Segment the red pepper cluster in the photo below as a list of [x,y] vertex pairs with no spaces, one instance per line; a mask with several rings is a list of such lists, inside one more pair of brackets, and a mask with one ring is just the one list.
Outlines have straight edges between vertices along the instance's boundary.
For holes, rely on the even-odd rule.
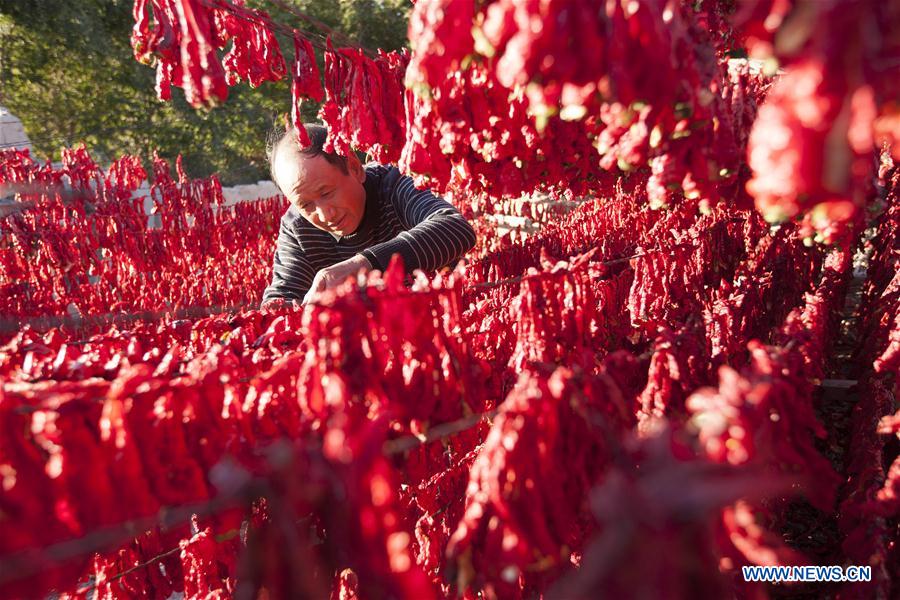
[[[254,89],[264,82],[281,80],[286,75],[286,66],[278,43],[270,27],[269,15],[264,11],[245,7],[243,0],[135,0],[133,10],[135,22],[131,38],[135,59],[146,64],[155,64],[157,71],[156,89],[159,100],[171,100],[171,86],[184,88],[187,101],[196,108],[211,108],[227,100],[228,87],[246,80]],[[217,51],[226,47],[230,41],[231,46],[220,61]]]
[[890,158],[884,157],[885,162],[890,165],[881,179],[886,191],[883,208],[874,225],[875,231],[868,243],[871,247],[871,253],[860,311],[864,318],[863,334],[865,342],[858,352],[858,359],[862,364],[871,365],[877,373],[890,374],[900,368],[900,329],[897,309],[900,298],[900,277],[898,273],[898,253],[900,249],[900,231],[897,226],[900,215],[900,166],[894,165]]
[[[153,183],[148,197],[136,192],[147,176],[138,158],[124,155],[104,171],[95,164],[83,148],[64,149],[62,165],[58,170],[32,160],[27,151],[3,150],[0,183],[22,191],[13,206],[19,208],[4,219],[0,252],[0,314],[5,320],[60,315],[79,318],[125,311],[140,312],[203,306],[236,306],[258,302],[259,291],[267,282],[278,219],[286,204],[283,197],[225,207],[218,178],[188,180],[178,163],[178,181],[173,179],[167,163],[158,157],[153,160]],[[153,202],[149,216],[144,205]]]
[[758,460],[774,472],[783,469],[798,473],[815,473],[815,480],[811,481],[810,500],[826,511],[832,508],[839,479],[828,462],[813,446],[814,437],[825,437],[825,431],[814,415],[810,386],[798,373],[793,378],[783,375],[792,356],[768,350],[756,341],[750,346],[751,362],[742,374],[729,367],[720,367],[718,389],[701,389],[688,398],[687,407],[693,414],[693,421],[699,432],[700,440],[712,460],[739,465]]
[[760,58],[778,61],[785,69],[761,110],[752,131],[747,157],[754,174],[747,188],[768,220],[775,222],[801,215],[807,235],[825,243],[848,243],[864,218],[861,212],[871,195],[867,187],[875,169],[870,156],[877,143],[892,145],[896,157],[900,128],[896,116],[896,102],[900,92],[900,46],[895,25],[900,15],[897,4],[872,1],[845,3],[828,1],[808,6],[802,2],[746,2],[742,3],[735,18],[739,36],[746,38],[749,51]]
[[324,93],[314,52],[310,41],[295,32],[293,36],[294,50],[294,61],[292,71],[292,103],[291,122],[297,132],[299,141],[304,148],[309,145],[308,135],[303,125],[303,119],[301,115],[301,107],[304,98],[309,98],[320,103],[324,97]]
[[[887,192],[882,212],[875,221],[875,234],[868,243],[870,258],[858,313],[861,324],[861,343],[855,354],[855,370],[859,380],[858,392],[859,402],[852,415],[849,453],[848,482],[841,500],[839,525],[846,538],[842,549],[853,559],[869,561],[876,575],[878,593],[890,595],[892,578],[900,566],[900,553],[895,540],[900,523],[900,451],[897,444],[900,416],[896,400],[900,395],[900,230],[897,225],[900,211],[900,171],[886,155],[881,181]],[[850,588],[858,597],[870,592],[858,584]]]
[[[296,347],[322,347],[321,341],[283,336],[300,326],[299,313],[261,316],[256,312],[253,345],[244,347],[238,319],[226,326],[227,336],[206,337],[204,344],[209,352],[193,353],[174,342],[168,353],[140,352],[129,345],[127,356],[95,377],[92,372],[70,371],[70,384],[10,387],[2,402],[5,428],[2,463],[7,466],[3,514],[18,517],[3,545],[3,555],[82,535],[96,528],[151,516],[164,506],[175,507],[200,503],[214,496],[216,466],[227,453],[249,469],[260,470],[258,452],[268,439],[297,439],[322,425],[290,399],[303,384],[303,374],[317,365],[320,358]],[[374,402],[371,391],[356,397],[352,388],[330,389],[328,399],[336,405],[321,442],[327,459],[347,466],[346,485],[363,485],[361,499],[386,519],[384,490],[394,493],[393,470],[380,454],[381,445],[366,450],[373,461],[372,483],[360,478],[368,472],[353,446],[370,424],[367,415],[387,405]],[[447,355],[461,346],[458,340],[439,350],[427,338],[407,359],[379,354],[373,365],[388,361],[398,366],[398,377],[389,379],[402,389],[391,389],[372,376],[367,381],[392,399],[395,413],[401,414],[400,399],[419,392],[417,378],[404,379],[417,364],[451,368],[470,363]],[[217,588],[214,575],[221,566],[207,530],[182,543],[185,591]],[[360,514],[363,539],[380,540],[387,555],[399,560],[399,538],[399,517],[371,531],[364,514]],[[282,350],[282,356],[262,373],[253,346]],[[352,357],[363,349],[379,351],[375,338],[348,337],[353,346],[343,349]],[[240,529],[240,519],[226,512],[215,520],[216,531]],[[125,565],[152,557],[139,548],[115,559],[114,564]],[[456,392],[477,395],[477,381],[464,371]],[[390,290],[384,296],[384,326],[399,307]],[[188,341],[197,340],[208,326],[201,321],[180,334]],[[332,308],[331,315],[360,314],[359,324],[370,327],[376,322],[352,309]],[[19,358],[35,346],[21,339],[6,347]],[[449,418],[437,408],[426,414],[417,406],[422,423]],[[83,356],[100,351],[114,340],[92,339]],[[48,525],[38,530],[26,525],[42,511]],[[60,578],[74,577],[78,564],[58,572]],[[178,590],[180,574],[169,571],[170,584]],[[430,295],[415,294],[406,299],[421,302]],[[435,388],[436,398],[451,400],[447,393]],[[61,579],[48,578],[44,585],[59,586]],[[46,500],[46,504],[27,502],[34,495]],[[11,434],[18,429],[30,432],[27,438]],[[328,311],[316,315],[327,325]],[[115,501],[114,488],[126,494]],[[36,469],[28,467],[34,461],[45,465]],[[165,536],[162,545],[179,537]],[[369,582],[364,568],[356,571]],[[405,571],[414,565],[410,554]],[[69,355],[64,344],[59,356]],[[57,371],[43,376],[65,376]],[[357,401],[360,411],[351,410]]]
[[[489,432],[471,467],[466,494],[466,509],[447,546],[447,554],[456,574],[456,585],[462,590],[474,587],[490,595],[509,597],[540,592],[568,562],[571,551],[580,551],[589,522],[582,509],[593,483],[608,465],[610,449],[603,433],[614,437],[629,424],[630,418],[622,402],[623,394],[611,377],[603,372],[595,377],[579,375],[564,367],[553,372],[524,372],[516,386],[500,407]],[[592,424],[603,421],[604,429]]]
[[747,468],[735,469],[698,459],[690,445],[678,432],[664,430],[650,437],[626,439],[617,462],[609,468],[590,496],[590,511],[595,518],[597,531],[584,551],[571,561],[579,566],[550,586],[546,595],[552,598],[626,597],[635,594],[650,597],[664,596],[673,598],[742,596],[766,598],[766,592],[759,584],[745,583],[740,575],[732,579],[733,555],[761,548],[755,564],[787,564],[771,562],[779,537],[763,531],[742,507],[742,498],[751,500],[773,495],[785,490],[785,483],[760,470]]
[[[302,309],[288,306],[99,328],[21,327],[0,349],[0,595],[7,597],[170,597],[494,598],[559,597],[764,597],[766,589],[742,580],[740,566],[836,563],[872,564],[874,582],[842,585],[846,596],[897,595],[900,526],[897,389],[900,336],[898,293],[898,171],[884,153],[879,187],[855,186],[851,204],[880,207],[868,242],[854,226],[836,234],[834,213],[769,228],[746,192],[766,189],[768,203],[804,214],[833,174],[869,178],[876,119],[890,85],[890,33],[865,46],[862,77],[852,78],[856,57],[835,66],[833,53],[858,47],[857,29],[840,39],[832,2],[795,15],[791,3],[760,2],[760,26],[739,11],[736,39],[760,39],[782,54],[778,13],[804,35],[774,88],[745,63],[725,62],[732,41],[724,2],[454,2],[419,0],[412,15],[412,56],[328,47],[321,87],[310,43],[295,35],[294,121],[304,98],[322,99],[332,149],[362,148],[400,165],[474,214],[505,210],[535,216],[510,198],[539,189],[585,200],[523,241],[487,235],[459,270],[405,278],[401,264],[340,286]],[[135,192],[147,173],[129,156],[102,171],[78,148],[65,151],[62,169],[34,163],[25,152],[0,154],[0,184],[18,186],[17,210],[3,217],[2,289],[12,318],[63,314],[70,306],[86,315],[246,302],[264,287],[281,200],[224,209],[216,179],[196,181],[156,159],[151,197],[163,227],[151,227]],[[164,79],[180,82],[200,104],[217,97],[217,48],[228,27],[234,43],[227,66],[235,76],[261,82],[279,63],[262,50],[272,31],[264,14],[200,2],[153,2],[154,30],[141,4],[134,40],[140,58],[158,54]],[[856,243],[868,255],[851,368],[858,383],[848,431],[829,419],[821,384],[841,371],[835,343],[854,340],[841,332]],[[835,523],[832,545],[787,535],[797,505]],[[757,169],[772,150],[802,167],[779,187]],[[834,249],[807,243],[810,226],[843,243]],[[576,31],[593,50],[588,60],[569,42]],[[752,128],[797,132],[785,144]],[[859,2],[848,12],[854,27],[865,25]],[[822,168],[835,147],[840,168]]]
[[543,4],[536,2],[447,3],[437,0],[417,3],[408,30],[414,53],[407,74],[408,131],[402,166],[425,184],[467,195],[514,196],[536,187],[569,195],[589,190],[592,182],[610,170],[629,172],[640,169],[652,174],[647,186],[652,204],[665,205],[683,196],[716,202],[719,186],[735,184],[745,137],[741,124],[762,86],[739,75],[742,67],[718,61],[709,23],[725,24],[718,12],[674,2],[593,3],[567,0]]
[[[897,110],[899,45],[891,25],[899,18],[894,4],[867,0],[846,10],[838,0],[826,0],[807,10],[801,2],[768,0],[679,2],[671,0],[595,3],[583,0],[460,2],[429,0],[414,4],[408,33],[413,55],[378,52],[374,59],[364,49],[326,47],[323,91],[309,41],[294,31],[293,122],[298,126],[303,98],[327,99],[319,114],[331,130],[327,149],[368,151],[381,162],[396,162],[421,185],[457,195],[462,203],[474,197],[510,198],[539,189],[568,197],[587,194],[608,173],[644,173],[650,205],[665,206],[688,198],[711,204],[724,199],[742,206],[752,199],[770,222],[802,217],[804,235],[828,244],[849,242],[871,194],[866,187],[873,168],[868,156],[877,144],[890,145],[896,159],[900,127]],[[226,83],[245,77],[253,84],[284,76],[284,65],[271,32],[275,26],[264,12],[245,8],[242,3],[150,0],[156,27],[151,28],[145,0],[136,0],[133,44],[138,61],[158,57],[159,95],[168,98],[170,81],[185,87],[193,104],[208,105],[228,93]],[[749,136],[752,122],[770,84],[772,60],[785,67]],[[743,45],[752,56],[770,61],[761,67],[726,58]],[[234,39],[223,70],[214,51]],[[309,141],[300,127],[300,143]]]
[[[825,378],[830,341],[836,334],[835,316],[841,312],[851,270],[850,252],[836,250],[824,259],[819,282],[785,318],[781,327],[770,335],[771,342],[779,345],[767,348],[756,340],[748,344],[749,361],[740,373],[732,366],[720,366],[718,388],[701,388],[687,399],[686,405],[707,454],[712,460],[734,464],[759,464],[771,472],[793,473],[807,479],[810,501],[824,511],[833,510],[840,479],[814,445],[815,438],[826,438],[826,431],[814,414],[816,398],[814,383]],[[740,327],[739,320],[732,318],[718,323],[720,327]],[[727,334],[732,339],[745,334],[733,331]],[[717,327],[713,332],[718,336],[725,332]],[[739,302],[748,302],[744,296]]]
[[[867,140],[862,138],[866,115],[859,112],[871,110],[871,96],[865,91],[858,92],[845,110],[846,94],[842,89],[830,90],[826,87],[833,83],[824,76],[828,69],[820,63],[811,61],[794,65],[775,83],[760,111],[750,136],[748,158],[755,175],[747,184],[749,193],[755,198],[757,207],[769,222],[780,222],[805,212],[804,229],[825,243],[846,242],[852,238],[852,230],[859,227],[861,218],[857,207],[863,203],[862,193],[852,191],[852,186],[860,187],[872,173],[871,158],[873,144],[870,133]],[[844,137],[839,147],[831,141],[839,135]],[[849,110],[849,116],[839,122],[838,115]]]
[[380,163],[393,163],[398,160],[405,141],[406,133],[403,97],[403,75],[410,57],[406,51],[386,53],[380,50],[373,60],[361,50],[353,48],[334,49],[329,40],[325,58],[325,101],[318,115],[330,129],[325,150],[348,156],[351,146],[371,154]]
[[254,89],[266,81],[279,81],[285,76],[286,68],[277,40],[266,24],[269,18],[265,11],[245,8],[243,0],[230,0],[229,10],[221,9],[215,12],[216,25],[219,33],[218,45],[221,49],[229,40],[233,42],[232,46],[222,60],[226,82],[231,87],[243,80],[248,82]]
[[[217,31],[214,12],[198,0],[150,0],[148,16],[148,0],[136,0],[134,6],[135,25],[131,37],[135,58],[146,65],[156,62],[157,74],[156,90],[159,100],[171,100],[171,86],[183,87],[188,101],[194,107],[211,107],[226,100],[228,92],[223,68],[216,55]],[[150,16],[154,19],[154,27],[150,27]]]
[[473,39],[468,33],[475,15],[476,7],[474,2],[454,2],[450,0],[436,0],[417,3],[411,15],[408,34],[414,52],[407,77],[408,87],[414,88],[418,87],[435,88],[449,73],[462,70],[462,61],[474,50]]
[[[889,565],[897,479],[872,467],[896,456],[882,433],[892,431],[893,333],[896,269],[896,169],[887,168],[888,200],[873,241],[871,271],[860,310],[868,331],[857,362],[871,365],[872,407],[856,419],[850,490],[837,492],[838,475],[816,445],[829,433],[815,416],[817,382],[828,376],[831,350],[851,271],[849,251],[806,246],[797,226],[768,230],[757,212],[724,203],[707,209],[697,199],[656,211],[646,206],[646,176],[620,178],[529,240],[494,250],[477,248],[469,265],[457,272],[406,281],[398,264],[384,275],[341,287],[302,311],[287,307],[89,332],[22,329],[0,350],[2,445],[3,514],[17,515],[1,555],[15,558],[19,577],[0,574],[6,595],[27,597],[49,588],[77,592],[93,586],[109,597],[128,594],[232,597],[242,585],[273,594],[354,597],[376,589],[379,595],[408,598],[453,595],[512,597],[559,590],[618,590],[635,583],[627,564],[649,548],[689,539],[709,563],[670,566],[641,585],[661,585],[663,571],[676,588],[700,577],[707,589],[757,589],[719,576],[747,564],[803,564],[810,560],[777,533],[787,521],[785,506],[771,498],[787,476],[799,478],[806,498],[825,513],[839,514],[846,556],[860,560],[878,550]],[[210,194],[195,186],[176,163],[177,183],[159,161],[152,196],[168,202],[167,227],[188,232],[193,219],[211,223],[199,202]],[[69,562],[48,561],[42,551],[101,530],[118,533]],[[0,171],[7,178],[52,177],[55,172],[12,153]],[[72,185],[87,186],[99,177],[86,154],[73,151],[65,163]],[[132,164],[122,160],[106,173],[99,197],[131,198],[132,188],[116,191]],[[620,556],[598,555],[594,547],[627,533]],[[186,515],[175,524],[158,523],[158,516],[180,510]],[[744,486],[751,473],[765,502]],[[595,579],[586,578],[590,565],[602,564]],[[247,235],[265,236],[265,224]]]

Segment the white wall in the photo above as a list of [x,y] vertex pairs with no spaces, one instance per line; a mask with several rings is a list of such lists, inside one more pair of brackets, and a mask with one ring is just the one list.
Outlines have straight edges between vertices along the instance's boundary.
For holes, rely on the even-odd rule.
[[32,145],[28,137],[20,120],[9,112],[6,108],[0,105],[0,148],[6,149],[10,148],[25,149],[32,150]]

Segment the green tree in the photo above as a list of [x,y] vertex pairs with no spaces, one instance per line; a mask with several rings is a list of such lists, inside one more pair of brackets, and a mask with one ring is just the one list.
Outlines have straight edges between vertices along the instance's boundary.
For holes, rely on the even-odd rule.
[[[228,103],[209,112],[194,110],[185,102],[182,90],[174,88],[172,102],[158,102],[154,90],[155,70],[134,61],[129,41],[133,21],[131,0],[0,0],[0,102],[22,120],[38,156],[59,159],[59,148],[84,142],[95,157],[105,162],[128,152],[148,160],[155,148],[170,161],[180,152],[189,175],[202,176],[217,172],[225,185],[266,178],[265,138],[278,116],[290,110],[290,92],[288,79],[252,90],[246,83],[230,88]],[[398,49],[406,43],[406,28],[410,5],[407,0],[250,0],[246,5],[268,11],[276,22],[308,32],[316,44],[325,39],[318,27],[294,14],[293,8],[337,31],[336,46],[343,38],[368,48]],[[284,56],[289,62],[294,52],[289,37],[277,33]],[[304,107],[304,118],[314,119],[317,107],[311,104]]]

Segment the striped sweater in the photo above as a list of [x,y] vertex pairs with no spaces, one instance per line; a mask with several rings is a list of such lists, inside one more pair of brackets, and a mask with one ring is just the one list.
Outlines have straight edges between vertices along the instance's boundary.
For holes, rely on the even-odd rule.
[[272,282],[264,292],[263,303],[279,298],[301,300],[309,289],[317,271],[359,254],[365,256],[375,269],[385,270],[392,256],[399,252],[408,273],[414,269],[433,270],[454,263],[476,244],[475,232],[463,216],[445,200],[426,190],[416,190],[410,177],[401,175],[396,167],[370,164],[365,167],[366,173],[364,184],[366,199],[363,220],[355,233],[341,237],[319,229],[306,220],[293,205],[282,215],[276,249],[274,253]]

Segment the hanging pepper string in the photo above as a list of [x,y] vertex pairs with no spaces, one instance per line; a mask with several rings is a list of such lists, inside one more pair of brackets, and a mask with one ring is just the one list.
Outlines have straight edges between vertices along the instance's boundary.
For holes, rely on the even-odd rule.
[[[0,585],[23,578],[46,568],[48,563],[58,563],[87,554],[97,552],[128,539],[138,533],[157,527],[164,531],[188,522],[194,517],[209,517],[239,503],[242,499],[262,497],[271,491],[263,479],[251,479],[235,489],[204,502],[178,507],[169,507],[159,510],[159,516],[137,519],[95,531],[81,538],[58,543],[41,549],[35,549],[23,552],[18,555],[6,556],[0,566]],[[495,409],[436,426],[424,437],[408,436],[385,442],[382,453],[387,456],[406,452],[428,443],[449,438],[471,429],[484,421],[492,419],[499,412]],[[179,551],[179,546],[156,555],[109,578],[114,581],[140,569],[145,568]],[[215,537],[218,542],[226,541],[240,534],[239,530],[231,530]],[[95,585],[79,588],[80,593],[87,593],[95,589]]]
[[[0,334],[13,333],[25,325],[37,328],[102,326],[125,323],[136,321],[157,320],[167,317],[179,319],[194,318],[243,310],[251,307],[247,305],[205,307],[193,306],[170,311],[150,311],[134,313],[110,314],[98,315],[81,318],[73,317],[42,317],[28,320],[14,319],[0,319]],[[490,289],[525,281],[547,277],[548,273],[541,272],[536,274],[510,277],[494,282],[473,283],[469,287],[477,289]],[[662,250],[649,250],[628,256],[594,263],[585,263],[606,266],[612,266],[655,253]],[[669,248],[686,247],[694,247],[689,243],[671,245]],[[406,293],[430,293],[431,290],[418,291],[410,290]]]
[[325,33],[320,33],[297,27],[290,27],[259,14],[240,9],[227,0],[201,0],[201,3],[210,8],[225,10],[237,18],[249,23],[260,25],[288,36],[292,36],[298,32],[308,39],[314,47],[322,51],[328,51],[326,44],[322,41],[330,37],[341,40],[341,43],[359,50],[370,56],[375,56],[372,51],[353,43],[346,35],[331,28],[314,18],[275,0],[273,2],[287,12],[314,25]]
[[[130,574],[152,565],[160,561],[181,551],[181,547],[177,546],[166,551],[160,553],[144,561],[114,575],[107,580],[111,582],[117,581]],[[217,543],[226,542],[240,535],[241,531],[238,529],[233,529],[225,533],[216,535],[214,538]],[[98,586],[94,583],[78,588],[78,594],[88,594],[96,590]]]
[[207,501],[184,506],[163,508],[155,516],[136,519],[105,528],[95,530],[83,537],[58,543],[39,549],[26,550],[16,554],[3,556],[4,560],[0,564],[0,585],[30,576],[47,568],[48,564],[60,563],[85,554],[93,553],[126,541],[140,533],[158,527],[164,531],[190,521],[193,516],[206,517],[216,514],[229,507],[238,504],[240,499],[249,495],[257,497],[263,494],[267,488],[259,480],[250,480],[232,491],[220,495]]
[[[268,0],[274,5],[302,20],[308,22],[335,40],[348,46],[359,47],[350,38],[340,31],[335,30],[319,20],[301,11],[295,7],[289,5],[282,0]],[[368,53],[369,51],[364,48],[360,48]]]

